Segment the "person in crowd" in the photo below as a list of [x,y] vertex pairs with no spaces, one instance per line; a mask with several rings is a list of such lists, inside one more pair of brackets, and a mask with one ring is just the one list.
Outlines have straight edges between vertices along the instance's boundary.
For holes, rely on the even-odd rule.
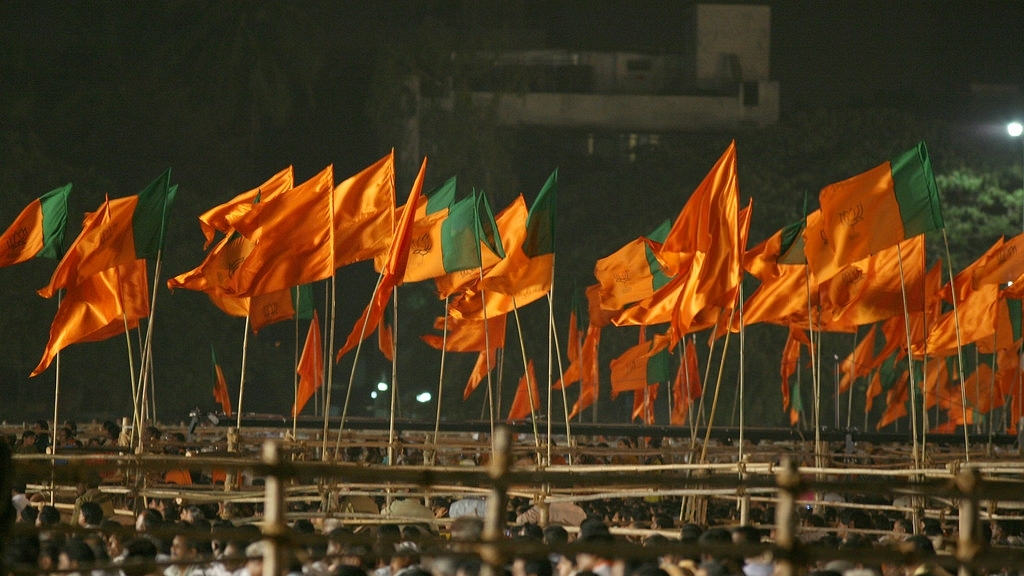
[[90,567],[94,564],[96,560],[94,552],[83,540],[76,538],[71,538],[66,541],[61,549],[59,557],[58,568],[71,576],[77,576],[79,575],[88,576]]
[[90,502],[83,502],[80,507],[78,516],[76,519],[77,525],[85,529],[92,530],[99,529],[101,524],[105,518],[103,510],[98,503],[89,501]]
[[86,502],[94,502],[100,506],[104,517],[110,518],[114,516],[114,506],[110,495],[100,490],[101,478],[99,474],[94,470],[90,470],[85,479],[78,482],[76,486],[76,497],[74,510],[71,517],[73,521],[77,523],[82,504]]
[[41,453],[37,434],[31,430],[26,430],[22,433],[20,441],[15,450],[15,454],[37,454]]

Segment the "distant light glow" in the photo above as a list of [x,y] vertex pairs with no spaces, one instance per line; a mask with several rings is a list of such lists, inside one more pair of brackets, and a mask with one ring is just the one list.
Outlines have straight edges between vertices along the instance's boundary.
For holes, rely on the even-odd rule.
[[386,382],[378,382],[377,385],[377,390],[381,392],[387,391],[389,386]]
[[432,395],[428,392],[422,392],[416,396],[416,400],[421,403],[427,403],[432,399]]
[[377,399],[378,397],[378,393],[377,391],[373,391],[370,395],[372,399]]
[[1024,126],[1019,122],[1015,122],[1008,123],[1007,128],[1008,134],[1012,137],[1017,137],[1021,136],[1024,131]]

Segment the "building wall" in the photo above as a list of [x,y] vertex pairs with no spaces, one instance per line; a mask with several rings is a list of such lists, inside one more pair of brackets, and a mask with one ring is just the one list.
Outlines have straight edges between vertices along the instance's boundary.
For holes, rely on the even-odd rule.
[[713,88],[723,83],[742,81],[761,81],[770,79],[770,56],[771,14],[769,6],[699,4],[695,10],[695,44],[696,78],[697,86],[703,88]]

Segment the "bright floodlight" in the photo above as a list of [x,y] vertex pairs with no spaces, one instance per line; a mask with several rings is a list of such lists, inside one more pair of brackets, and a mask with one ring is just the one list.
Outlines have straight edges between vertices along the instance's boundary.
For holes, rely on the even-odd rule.
[[377,390],[381,392],[387,391],[388,389],[388,384],[385,382],[378,382],[377,385]]
[[1021,136],[1024,131],[1024,126],[1019,122],[1015,122],[1008,123],[1007,128],[1008,134],[1012,137],[1017,137]]
[[376,399],[378,397],[378,393],[376,391],[372,391],[370,395],[372,399]]
[[422,392],[416,396],[416,400],[421,403],[427,403],[432,399],[432,395],[428,392]]

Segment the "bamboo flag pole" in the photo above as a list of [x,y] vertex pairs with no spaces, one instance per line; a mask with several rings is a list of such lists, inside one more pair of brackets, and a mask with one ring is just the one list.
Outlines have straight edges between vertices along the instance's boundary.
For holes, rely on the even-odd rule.
[[[853,376],[856,372],[857,367],[854,363],[851,367],[851,377],[848,392],[847,420],[846,425],[847,430],[850,430],[852,419],[853,397],[855,385],[854,384],[856,380]],[[858,332],[855,330],[853,334],[853,346],[851,350],[856,351],[858,344]]]
[[[552,358],[554,326],[553,298],[554,288],[554,269],[552,266],[552,279],[547,296],[549,314],[547,336],[548,341],[547,370],[547,404],[546,423],[547,427],[546,434],[547,445],[546,464],[551,465],[552,439],[552,420],[551,416],[552,408],[552,399],[553,393],[552,388],[553,382],[552,378],[553,370]],[[559,356],[558,363],[561,374],[561,360]]]
[[742,283],[741,281],[738,287],[738,301],[740,327],[739,338],[739,352],[740,358],[739,367],[739,441],[738,462],[743,462],[744,458],[744,401],[745,379],[745,337],[744,314],[744,295]]
[[324,419],[322,435],[321,461],[327,461],[327,456],[329,429],[329,423],[331,400],[331,394],[333,387],[333,369],[335,362],[332,357],[334,348],[336,316],[336,274],[331,276],[330,291],[329,314],[330,318],[329,323],[329,335],[327,347],[327,353],[324,357],[326,361],[327,378],[325,384],[325,398],[323,414]]
[[292,441],[297,442],[297,419],[298,413],[297,409],[299,378],[297,369],[299,361],[299,339],[300,335],[299,320],[299,310],[301,307],[301,289],[296,290],[296,296],[294,306],[294,340],[293,373],[293,389],[294,395],[292,415]]
[[[819,376],[820,364],[819,347],[815,345],[815,338],[814,321],[810,280],[811,273],[809,265],[805,265],[805,288],[807,299],[809,341],[810,345],[809,354],[811,360],[812,394],[814,401],[813,414],[815,434],[815,462],[817,466],[821,467],[820,406],[820,380]],[[797,369],[798,376],[801,371]]]
[[247,313],[244,329],[243,345],[241,361],[240,378],[240,383],[236,426],[236,430],[241,434],[241,426],[243,410],[243,401],[245,385],[245,375],[247,360],[247,354],[250,325],[250,315]]
[[[906,291],[904,269],[900,244],[896,244],[901,284],[901,290],[903,305],[906,339],[909,379],[908,385],[910,389],[911,407],[912,452],[915,468],[921,468],[921,456],[918,441],[917,406],[917,398],[914,372],[910,321]],[[954,300],[956,295],[954,286]]]
[[[352,388],[354,384],[355,373],[362,346],[365,338],[369,320],[369,313],[364,316],[359,338],[353,359],[347,388],[335,445],[335,458],[340,450],[342,436],[350,400]],[[380,287],[385,269],[383,267],[381,272],[378,276],[374,289],[371,295],[370,302],[373,302]],[[326,434],[325,436],[325,447],[326,445]]]
[[[565,421],[567,442],[570,442],[571,437],[570,422],[566,387],[564,381],[565,372],[562,365],[559,345],[556,336],[555,341],[555,357],[558,362],[558,367],[560,378],[563,383],[561,390],[563,399],[563,410]],[[550,305],[551,296],[549,292],[549,313],[550,330],[557,335],[553,311],[553,306]],[[570,342],[569,345],[577,347],[577,359],[581,353],[579,342]],[[551,398],[549,393],[549,415],[550,409]],[[551,431],[549,426],[549,435],[550,437]],[[571,465],[571,453],[569,457]],[[550,463],[550,452],[549,454],[549,465]]]
[[961,383],[960,388],[962,413],[964,417],[964,431],[965,461],[970,462],[970,455],[969,434],[967,428],[967,423],[966,394],[963,385],[963,371],[964,365],[960,326],[959,321],[955,280],[952,269],[951,258],[949,247],[948,235],[944,227],[942,229],[943,237],[947,258],[947,267],[949,275],[952,294],[953,309],[955,330],[957,342],[957,352],[960,371],[960,377]]
[[[156,299],[158,291],[160,274],[162,266],[162,248],[157,251],[154,271],[150,307],[146,333],[145,344],[142,350],[139,377],[139,384],[142,389],[142,406],[146,406],[146,388],[149,382],[148,373],[148,367],[151,363],[152,351],[152,340],[153,328],[155,317]],[[120,282],[120,276],[118,280]]]
[[[60,379],[60,364],[61,354],[59,350],[55,356],[55,374],[54,397],[54,402],[53,425],[51,429],[51,437],[50,441],[51,453],[55,455],[57,452],[56,434],[59,423],[58,409],[59,401]],[[55,501],[56,487],[55,462],[51,466],[51,476],[50,505],[54,505]],[[62,298],[62,290],[58,290],[58,311]]]
[[[489,321],[486,303],[486,290],[481,290],[480,293],[482,309],[484,328],[485,349],[484,353],[487,372],[487,406],[489,414],[490,431],[490,435],[492,446],[492,456],[494,455],[495,445],[495,407],[496,401],[491,373],[492,369],[490,356],[489,329]],[[484,276],[482,264],[479,270],[479,281],[483,281]]]
[[[442,407],[444,370],[446,355],[446,348],[448,328],[448,306],[450,297],[446,294],[444,304],[444,320],[442,336],[441,357],[439,375],[436,412],[434,432],[432,442],[432,450],[436,462],[439,428]],[[486,349],[483,354],[489,354]]]
[[[698,411],[694,418],[693,426],[691,426],[691,450],[696,446],[699,424],[704,418],[704,406],[706,398],[705,392],[709,381],[713,355],[718,340],[713,339],[709,346],[708,358],[706,364],[704,377],[703,377],[700,402],[698,404]],[[695,345],[695,342],[691,342],[690,345]],[[730,325],[731,323],[731,313],[730,315]]]
[[388,448],[388,465],[392,467],[395,463],[394,455],[395,441],[395,428],[396,408],[398,408],[397,352],[398,346],[398,327],[397,314],[398,308],[397,287],[392,290],[393,312],[392,335],[392,348],[394,352],[392,355],[392,371],[391,392],[389,425]]
[[[705,464],[707,455],[707,450],[720,392],[720,386],[724,369],[729,340],[731,336],[731,329],[726,334],[719,365],[712,405],[708,417],[708,423],[705,432],[705,436],[701,452],[700,462]],[[731,327],[733,315],[736,309],[730,311],[729,324]]]
[[528,366],[528,362],[525,348],[525,344],[522,332],[520,320],[518,314],[518,306],[516,302],[515,296],[512,296],[513,306],[513,311],[516,322],[517,331],[525,373],[525,378],[527,385],[527,394],[530,404],[531,420],[535,443],[535,447],[538,452],[538,458],[540,449],[539,433],[536,421],[536,409],[531,388],[536,384],[531,381]]

